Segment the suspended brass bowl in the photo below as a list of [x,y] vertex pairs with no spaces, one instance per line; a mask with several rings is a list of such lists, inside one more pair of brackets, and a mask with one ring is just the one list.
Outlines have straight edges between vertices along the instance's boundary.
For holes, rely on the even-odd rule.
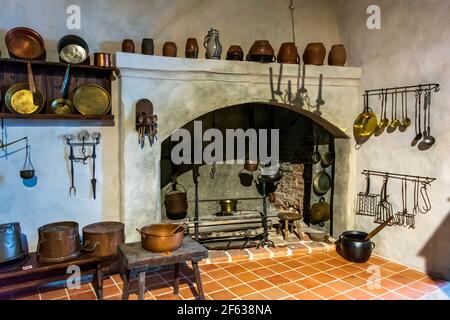
[[76,108],[81,114],[86,115],[104,115],[108,113],[110,109],[111,105],[111,99],[109,93],[102,87],[98,85],[94,84],[87,84],[81,86],[77,88],[73,96],[73,102]]
[[375,131],[378,125],[378,123],[377,116],[369,109],[362,113],[358,116],[354,123],[354,131],[358,138],[370,137]]
[[5,95],[5,103],[7,107],[11,112],[25,115],[30,114],[34,114],[39,113],[42,109],[45,102],[45,98],[42,92],[36,89],[36,96],[37,104],[34,103],[33,98],[33,93],[29,89],[29,83],[19,83],[14,85],[8,89]]

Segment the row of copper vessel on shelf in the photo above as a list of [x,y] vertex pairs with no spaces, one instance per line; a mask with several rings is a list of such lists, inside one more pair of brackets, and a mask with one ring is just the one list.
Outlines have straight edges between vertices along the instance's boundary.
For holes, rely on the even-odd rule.
[[[268,40],[258,40],[253,43],[248,53],[245,57],[244,52],[240,45],[231,45],[228,50],[226,56],[226,60],[241,61],[247,61],[265,63],[271,63],[275,62],[287,64],[299,64],[301,60],[297,45],[293,42],[286,42],[281,45],[277,55],[275,57],[275,52],[272,46]],[[324,65],[326,56],[326,49],[324,43],[309,43],[306,47],[302,56],[303,63],[311,65]],[[328,55],[328,65],[333,66],[344,66],[346,62],[347,56],[345,48],[342,44],[332,45]],[[197,59],[199,55],[199,46],[196,38],[188,38],[185,47],[185,58],[190,58]],[[163,44],[162,55],[166,57],[178,57],[178,49],[176,43],[170,41]],[[141,53],[147,55],[154,55],[154,44],[153,39],[143,38]],[[122,52],[136,53],[136,48],[132,39],[124,39],[122,45]],[[206,39],[204,45],[206,52],[205,57],[208,59],[221,59],[221,46],[216,49],[215,54],[208,53],[208,43]]]
[[[97,258],[106,259],[116,258],[118,254],[118,246],[125,243],[125,227],[123,223],[111,221],[98,222],[85,226],[82,230],[82,238],[80,238],[78,223],[73,221],[62,221],[44,225],[38,228],[38,240],[36,254],[41,263],[59,263],[74,259],[84,253],[88,253]],[[149,251],[163,253],[177,250],[181,246],[184,235],[183,225],[169,224],[153,224],[137,230],[141,236],[141,243],[143,248]],[[23,260],[29,254],[19,222],[0,224],[0,266],[9,265]]]

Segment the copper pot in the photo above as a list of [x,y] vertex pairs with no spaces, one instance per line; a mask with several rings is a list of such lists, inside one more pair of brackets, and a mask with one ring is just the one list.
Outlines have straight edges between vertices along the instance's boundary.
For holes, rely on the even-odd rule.
[[299,57],[298,52],[297,48],[293,42],[286,42],[281,45],[277,58],[277,59],[279,63],[294,64],[299,64],[300,62],[300,55]]
[[184,235],[184,229],[181,225],[171,224],[155,224],[147,226],[140,229],[135,229],[141,234],[141,241],[142,247],[146,250],[154,252],[160,252],[160,253],[176,251],[178,249],[182,246]]
[[309,43],[305,49],[303,56],[303,60],[304,64],[316,65],[320,66],[324,64],[324,60],[326,55],[326,51],[325,47],[323,43]]
[[163,46],[163,56],[170,57],[176,57],[177,55],[177,47],[175,43],[173,42],[165,42]]
[[244,54],[242,48],[238,45],[231,45],[227,53],[227,60],[242,61],[243,61]]
[[80,249],[81,245],[80,241],[78,223],[70,221],[63,222],[59,222],[45,225],[38,229],[39,239],[38,241],[37,252],[38,259],[42,262],[46,263],[61,262],[75,258],[80,254]]
[[274,50],[270,44],[269,41],[265,40],[256,40],[251,47],[247,56],[247,60],[250,61],[265,63],[275,62],[276,60],[275,56],[274,55]]
[[185,57],[188,58],[192,58],[196,59],[198,58],[199,48],[197,41],[195,38],[188,38],[186,43],[185,52]]
[[119,244],[123,244],[125,241],[124,224],[119,222],[105,221],[107,222],[101,222],[88,225],[83,228],[83,250],[92,252],[93,255],[101,258],[117,256],[117,248]]
[[100,52],[98,53],[94,53],[94,64],[95,66],[104,67],[111,67],[111,57],[110,53],[106,53]]
[[328,58],[328,64],[331,66],[344,66],[346,62],[347,54],[346,56],[346,51],[344,45],[340,44],[341,45],[333,45],[329,53]]
[[252,172],[258,170],[259,163],[257,162],[259,161],[254,161],[246,160],[244,165],[244,169]]
[[135,47],[134,43],[132,39],[124,39],[122,43],[122,51],[125,52],[131,53],[135,53]]

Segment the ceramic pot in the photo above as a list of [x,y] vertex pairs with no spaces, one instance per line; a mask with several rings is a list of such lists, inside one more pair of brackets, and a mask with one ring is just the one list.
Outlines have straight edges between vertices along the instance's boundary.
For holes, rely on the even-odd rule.
[[125,52],[131,53],[135,53],[135,47],[134,43],[132,39],[124,39],[122,43],[122,51]]
[[185,52],[185,57],[188,58],[198,59],[199,47],[197,41],[195,38],[188,38],[186,43]]
[[265,40],[256,40],[251,47],[247,56],[247,60],[250,61],[265,63],[275,62],[276,60],[275,56],[274,55],[274,50],[270,44],[269,41]]
[[329,53],[328,58],[328,64],[332,66],[344,66],[346,62],[347,54],[346,56],[346,51],[344,45],[340,44],[338,45],[333,45]]
[[305,49],[303,56],[303,60],[304,64],[316,65],[320,66],[324,64],[325,57],[326,55],[326,51],[325,47],[323,43],[309,43]]
[[341,248],[344,256],[347,260],[352,262],[359,263],[363,263],[367,262],[370,258],[372,252],[375,247],[375,245],[372,241],[368,240],[364,240],[368,234],[364,232],[356,231],[347,231],[340,235]]
[[145,38],[142,40],[141,49],[141,53],[145,55],[153,55],[154,53],[154,43],[153,39],[149,38]]
[[175,43],[173,42],[165,42],[163,46],[163,56],[170,57],[176,57],[177,55],[177,47]]
[[209,59],[216,59],[220,60],[221,59],[222,47],[219,37],[219,31],[211,28],[204,40],[204,46],[206,50],[206,58]]
[[300,62],[300,55],[299,57],[297,48],[293,42],[286,42],[281,45],[277,58],[278,63],[293,64],[299,64]]
[[227,60],[242,61],[243,61],[244,55],[242,48],[238,45],[231,45],[227,53]]

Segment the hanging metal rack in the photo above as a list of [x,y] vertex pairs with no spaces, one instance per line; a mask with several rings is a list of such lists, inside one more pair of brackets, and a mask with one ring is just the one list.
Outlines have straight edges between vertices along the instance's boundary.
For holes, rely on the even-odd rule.
[[440,84],[434,83],[430,83],[432,84],[424,84],[408,86],[397,87],[378,89],[365,90],[365,91],[364,95],[371,96],[377,96],[381,97],[383,95],[392,95],[401,93],[401,92],[405,93],[415,92],[430,91],[439,92],[440,88]]
[[405,180],[408,181],[414,182],[419,181],[420,183],[429,184],[430,184],[438,179],[434,178],[426,177],[419,176],[416,176],[404,174],[400,174],[387,172],[374,171],[370,170],[365,170],[361,173],[364,175],[376,176],[387,177],[391,179]]

